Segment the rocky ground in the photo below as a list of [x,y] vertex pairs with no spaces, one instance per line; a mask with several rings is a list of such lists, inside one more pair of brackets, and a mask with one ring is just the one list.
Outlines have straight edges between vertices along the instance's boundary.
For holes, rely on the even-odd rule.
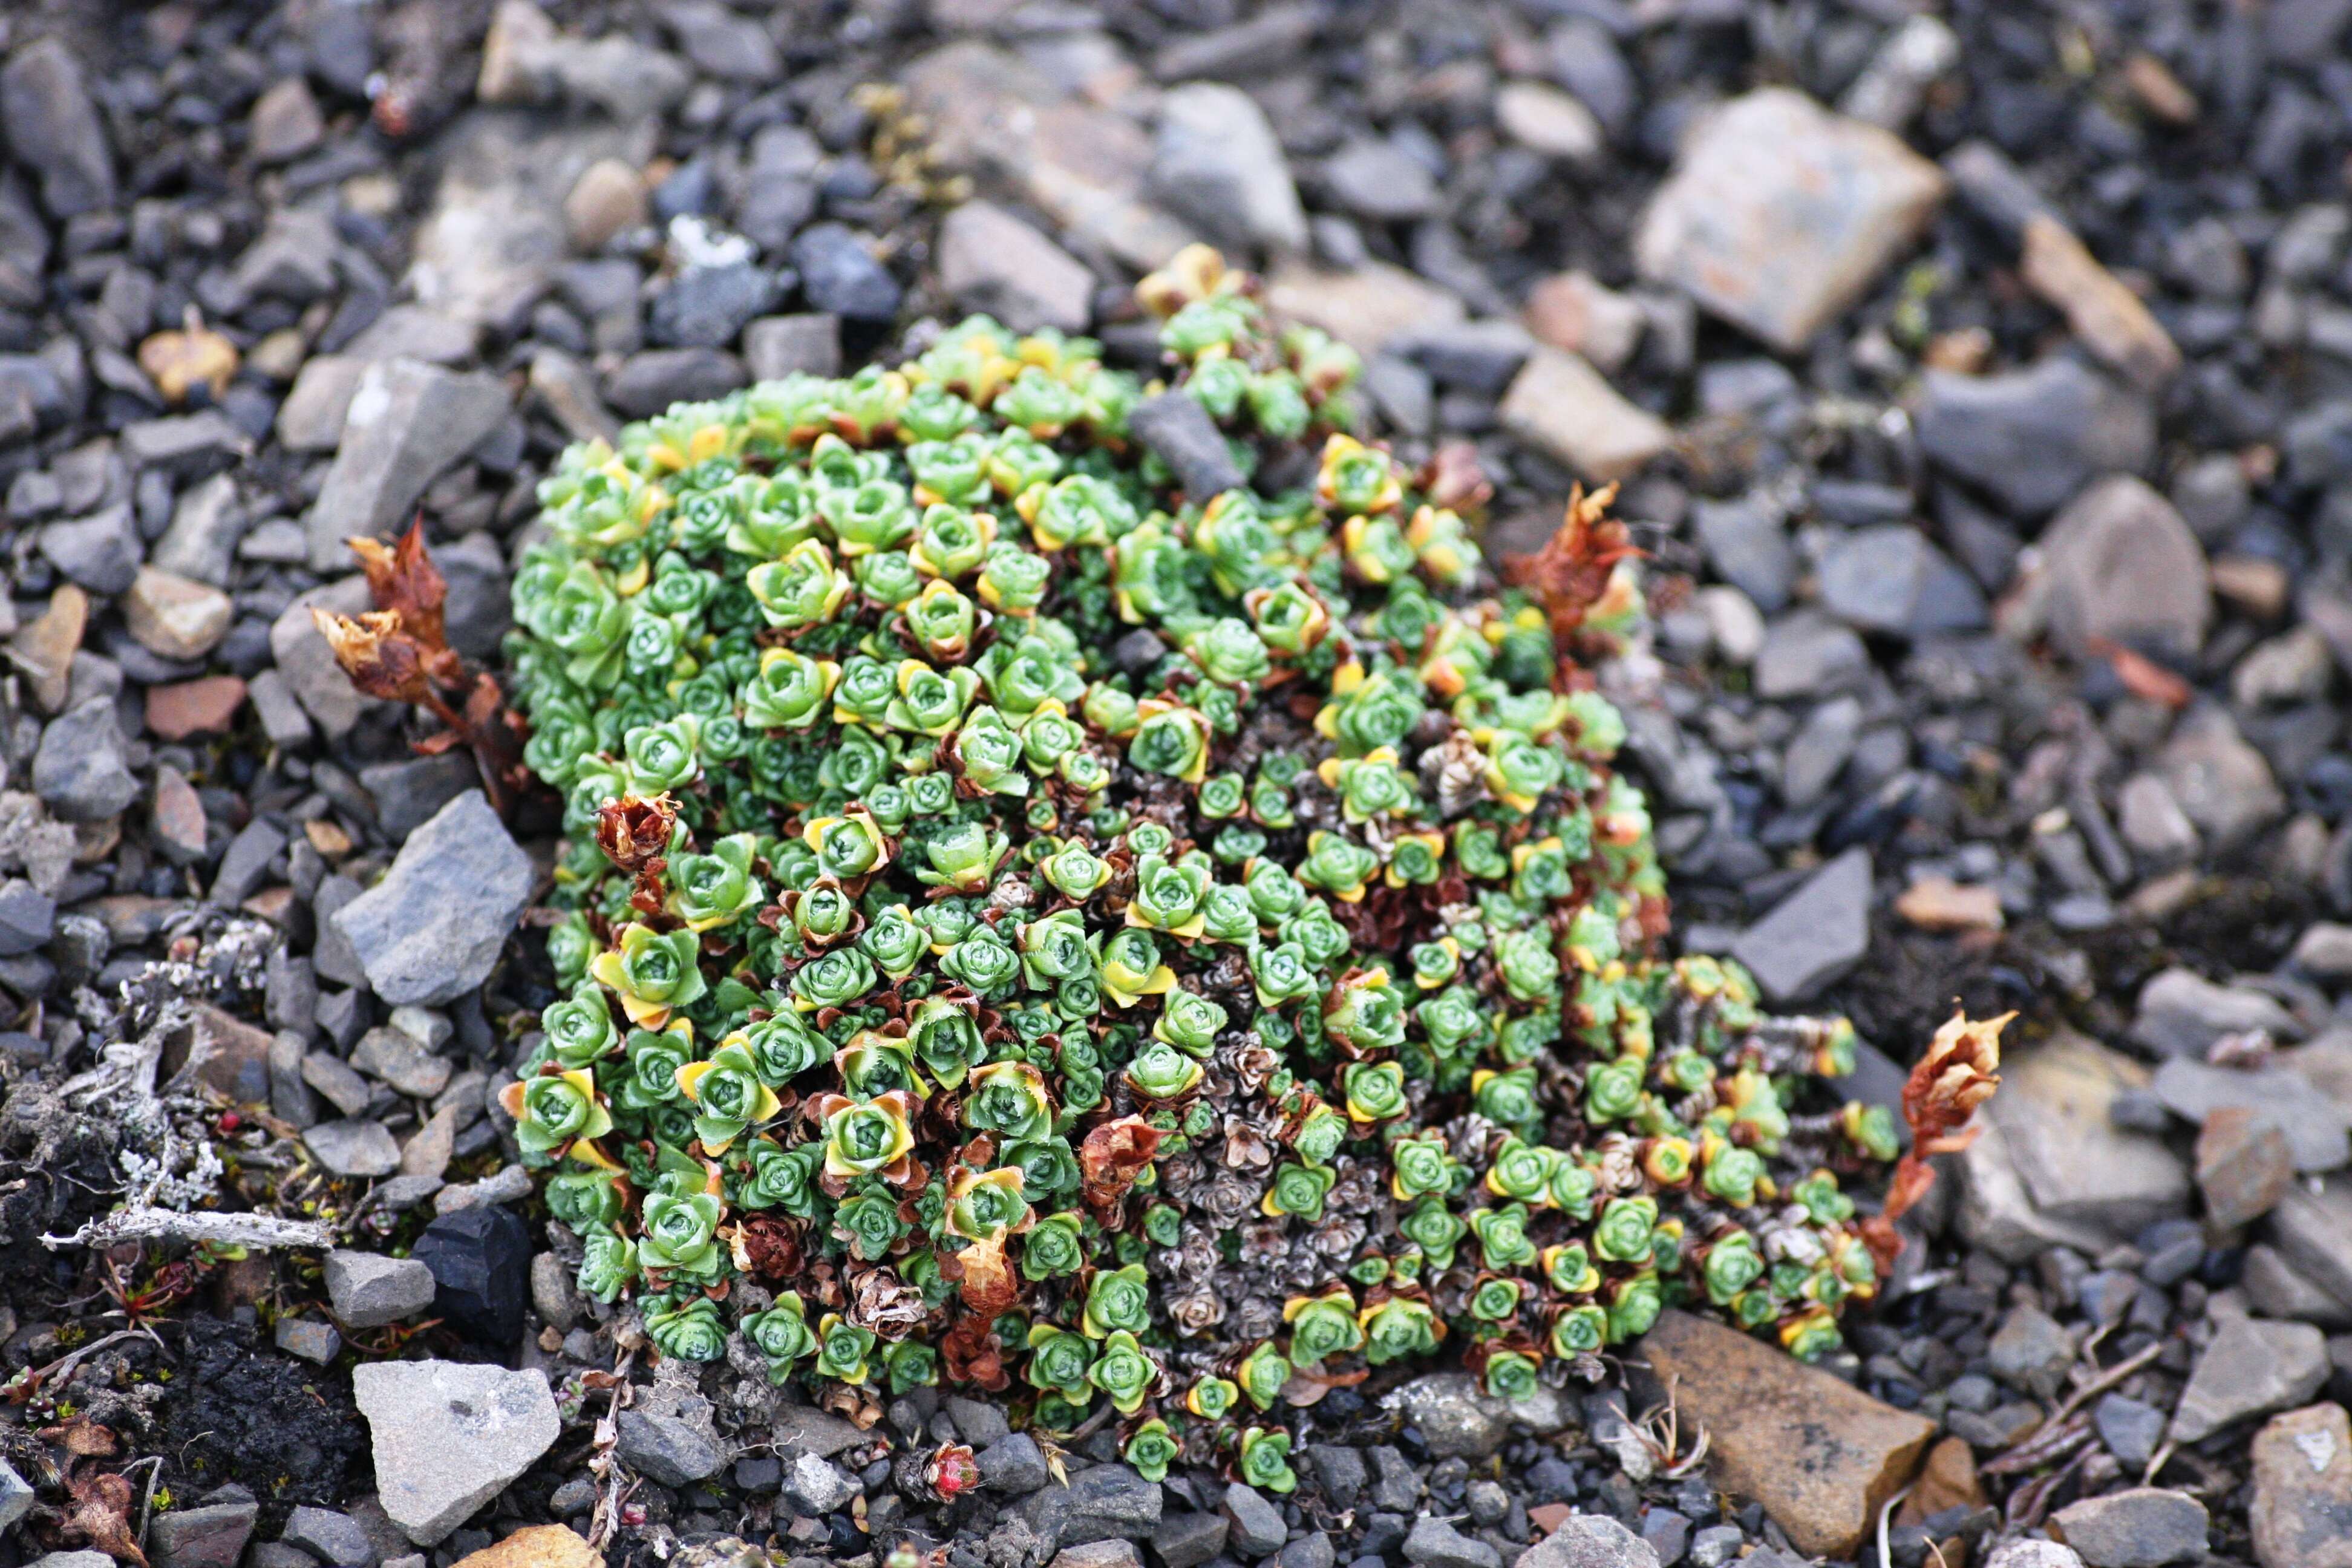
[[[2351,5],[1690,0],[1103,0],[711,1],[26,4],[0,15],[0,1564],[407,1568],[563,1568],[744,1555],[960,1568],[1315,1568],[1777,1564],[2352,1564],[2352,412]],[[1143,1483],[1095,1436],[1053,1452],[985,1405],[918,1390],[867,1423],[780,1400],[751,1366],[649,1373],[634,1323],[575,1296],[490,1098],[546,989],[525,923],[552,847],[529,802],[501,826],[463,753],[415,754],[409,716],[353,695],[307,613],[366,605],[341,538],[425,517],[462,651],[493,657],[538,473],[562,444],[757,377],[855,363],[968,308],[1149,353],[1126,289],[1192,237],[1262,263],[1276,305],[1355,344],[1398,450],[1472,455],[1496,485],[1490,551],[1540,542],[1574,479],[1615,480],[1652,563],[1653,638],[1603,675],[1626,709],[1673,871],[1682,945],[1738,955],[1777,1004],[1848,1012],[1874,1046],[1855,1093],[1882,1100],[1952,1004],[2023,1014],[1985,1136],[1947,1168],[1896,1279],[1824,1372],[1672,1318],[1607,1383],[1500,1407],[1450,1373],[1383,1378],[1297,1411],[1302,1486],[1273,1499],[1202,1471]],[[904,1456],[973,1447],[981,1489],[941,1506]]]

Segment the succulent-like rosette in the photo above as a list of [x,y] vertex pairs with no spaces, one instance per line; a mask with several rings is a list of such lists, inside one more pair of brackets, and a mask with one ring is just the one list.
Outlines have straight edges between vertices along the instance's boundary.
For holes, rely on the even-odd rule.
[[528,1156],[550,1157],[579,1140],[597,1140],[613,1130],[612,1117],[598,1093],[592,1074],[585,1069],[551,1070],[509,1084],[501,1098],[503,1107],[516,1122],[516,1140]]
[[564,1069],[587,1068],[619,1047],[623,1040],[603,990],[592,981],[576,984],[568,998],[547,1005],[541,1017],[550,1057]]
[[647,1303],[643,1317],[646,1336],[662,1354],[684,1361],[714,1362],[724,1358],[729,1330],[719,1318],[717,1303],[698,1293],[655,1299]]
[[1658,1221],[1658,1205],[1653,1197],[1619,1197],[1612,1199],[1603,1206],[1594,1227],[1592,1247],[1597,1257],[1612,1263],[1643,1264],[1650,1259],[1652,1237]]
[[646,1194],[640,1214],[639,1259],[644,1268],[698,1283],[714,1279],[727,1260],[717,1240],[717,1229],[725,1209],[720,1196],[706,1192],[680,1194],[658,1192]]
[[1099,979],[1105,999],[1120,1008],[1131,1007],[1144,996],[1164,994],[1175,985],[1174,971],[1161,961],[1160,950],[1149,932],[1133,927],[1116,931],[1102,940]]
[[1134,1094],[1148,1101],[1162,1102],[1177,1100],[1190,1095],[1200,1086],[1206,1073],[1202,1062],[1166,1042],[1156,1038],[1148,1040],[1128,1066],[1123,1078]]
[[1115,1332],[1142,1333],[1150,1328],[1152,1289],[1143,1265],[1134,1264],[1121,1268],[1097,1271],[1087,1283],[1080,1328],[1087,1336],[1097,1339]]
[[1240,1396],[1238,1385],[1231,1380],[1212,1374],[1198,1378],[1187,1391],[1183,1403],[1188,1411],[1205,1419],[1219,1420],[1231,1411]]
[[817,1347],[814,1370],[817,1375],[853,1384],[863,1384],[868,1379],[877,1336],[870,1331],[852,1323],[835,1312],[822,1315],[816,1331]]
[[1132,1331],[1117,1331],[1105,1337],[1085,1376],[1087,1384],[1109,1396],[1116,1410],[1124,1416],[1136,1414],[1160,1378],[1160,1367]]
[[1374,1366],[1427,1353],[1434,1349],[1445,1331],[1427,1302],[1412,1297],[1391,1296],[1367,1306],[1359,1316],[1364,1334],[1364,1355]]
[[780,1384],[788,1380],[802,1363],[817,1353],[818,1337],[808,1321],[803,1299],[797,1291],[779,1291],[771,1308],[745,1315],[739,1325],[744,1338],[768,1360],[771,1381]]
[[583,1257],[575,1279],[583,1293],[608,1304],[616,1300],[624,1289],[638,1277],[637,1249],[628,1237],[606,1223],[583,1231],[582,1235]]
[[1075,1211],[1066,1210],[1045,1216],[1026,1232],[1022,1242],[1021,1270],[1024,1278],[1033,1281],[1075,1274],[1083,1267],[1088,1256],[1084,1218]]
[[1355,1300],[1345,1286],[1338,1286],[1319,1297],[1296,1296],[1285,1302],[1284,1320],[1291,1328],[1286,1359],[1298,1367],[1315,1366],[1329,1356],[1351,1353],[1363,1348],[1365,1340]]
[[1280,1495],[1295,1490],[1298,1480],[1288,1461],[1292,1439],[1287,1431],[1252,1426],[1243,1433],[1235,1468],[1244,1482],[1259,1489]]
[[1199,937],[1203,926],[1202,904],[1214,874],[1207,856],[1197,851],[1173,861],[1160,854],[1146,855],[1139,861],[1136,872],[1136,890],[1125,911],[1128,922],[1181,938]]
[[670,890],[666,908],[693,932],[709,931],[751,914],[765,898],[763,885],[751,874],[757,841],[749,832],[717,838],[708,854],[681,854],[670,856],[665,878]]
[[1497,1348],[1487,1356],[1483,1375],[1484,1391],[1493,1397],[1514,1401],[1531,1397],[1538,1388],[1539,1358],[1530,1352]]
[[1234,1381],[1243,1396],[1258,1410],[1272,1409],[1294,1373],[1294,1366],[1271,1340],[1259,1343],[1235,1363],[1233,1370]]
[[1165,1421],[1154,1418],[1140,1423],[1127,1436],[1120,1451],[1122,1459],[1148,1482],[1157,1483],[1165,1479],[1171,1467],[1181,1455],[1181,1446]]
[[1032,1209],[1024,1196],[1024,1173],[1019,1167],[1003,1167],[983,1171],[963,1166],[951,1174],[947,1192],[946,1233],[971,1241],[1001,1240],[1006,1235],[1027,1229],[1032,1220]]
[[602,1167],[574,1168],[559,1171],[549,1179],[545,1191],[550,1215],[583,1235],[610,1226],[622,1217],[626,1206],[626,1181],[616,1173]]
[[817,1185],[824,1149],[814,1142],[787,1150],[769,1138],[751,1141],[748,1152],[748,1170],[737,1188],[740,1206],[754,1210],[774,1208],[796,1217],[806,1218],[815,1214],[820,1196]]
[[1025,1375],[1032,1387],[1058,1394],[1073,1403],[1082,1403],[1089,1397],[1087,1373],[1095,1360],[1095,1346],[1087,1337],[1050,1323],[1037,1323],[1029,1328],[1026,1347],[1029,1352]]
[[717,1156],[749,1128],[772,1120],[782,1111],[778,1096],[761,1079],[755,1059],[743,1045],[724,1045],[708,1060],[685,1064],[677,1069],[677,1088],[696,1108],[695,1131],[706,1152]]
[[1213,1047],[1218,1033],[1227,1025],[1229,1015],[1223,1005],[1195,992],[1177,988],[1163,995],[1161,1011],[1151,1030],[1151,1037],[1197,1058],[1205,1058]]
[[1009,840],[1002,831],[992,832],[980,823],[965,822],[953,824],[930,835],[923,843],[929,865],[914,867],[913,875],[927,886],[950,888],[959,892],[973,892],[987,887],[1010,849]]
[[614,946],[598,954],[589,967],[595,980],[616,994],[631,1023],[656,1030],[666,1023],[672,1009],[691,1005],[702,997],[708,986],[699,966],[698,939],[690,929],[661,933],[640,922],[621,927]]
[[793,973],[792,984],[795,1004],[805,1011],[846,1007],[866,994],[878,979],[872,961],[854,947],[835,947],[814,957]]
[[860,1101],[844,1094],[820,1094],[807,1102],[807,1114],[819,1126],[824,1144],[824,1174],[835,1182],[872,1175],[900,1184],[913,1179],[915,1166],[910,1155],[915,1142],[911,1121],[920,1102],[910,1091],[897,1090]]
[[1396,1061],[1373,1062],[1357,1061],[1344,1067],[1339,1077],[1345,1109],[1349,1120],[1360,1128],[1402,1116],[1408,1110],[1403,1067]]
[[1051,1133],[1054,1106],[1042,1072],[1027,1062],[1000,1060],[970,1072],[961,1112],[962,1125],[973,1132],[990,1133],[1007,1142],[1040,1139]]
[[1137,704],[1136,727],[1128,747],[1129,762],[1140,771],[1170,776],[1189,784],[1198,784],[1205,775],[1212,735],[1208,719],[1195,708],[1154,698]]
[[778,1089],[827,1056],[826,1045],[794,1011],[784,1011],[751,1024],[721,1042],[722,1047],[739,1045],[747,1052],[761,1082]]
[[1321,1220],[1327,1197],[1337,1180],[1337,1173],[1328,1167],[1285,1161],[1277,1165],[1261,1204],[1261,1212],[1269,1217],[1292,1216],[1312,1223]]

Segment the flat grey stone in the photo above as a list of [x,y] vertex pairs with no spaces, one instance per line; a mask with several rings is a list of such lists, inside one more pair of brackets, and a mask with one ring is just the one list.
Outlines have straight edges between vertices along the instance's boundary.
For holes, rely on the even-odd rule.
[[441,1004],[455,1000],[486,979],[530,896],[533,875],[530,858],[514,841],[479,791],[458,796],[411,836],[383,879],[334,915],[333,927],[351,943],[373,989],[388,1003]]
[[339,1248],[329,1251],[324,1265],[325,1280],[337,1317],[348,1328],[369,1328],[394,1322],[427,1309],[433,1302],[436,1286],[430,1268],[413,1258],[395,1258],[378,1254]]
[[1258,1491],[1242,1481],[1229,1482],[1222,1499],[1223,1510],[1232,1525],[1229,1542],[1248,1558],[1263,1557],[1279,1550],[1287,1539],[1287,1527],[1280,1510]]
[[2327,1380],[2329,1364],[2324,1334],[2315,1325],[2234,1318],[2223,1320],[2197,1363],[2175,1409],[2168,1436],[2177,1443],[2196,1443],[2238,1421],[2306,1403]]
[[1780,1004],[1802,1001],[1859,962],[1868,948],[1872,876],[1869,851],[1857,846],[1828,863],[1733,942],[1731,954],[1750,971],[1767,997]]
[[394,1522],[420,1547],[436,1545],[543,1455],[560,1434],[558,1412],[544,1375],[536,1371],[510,1372],[498,1366],[427,1361],[364,1363],[353,1370],[354,1400],[372,1428],[374,1468],[381,1503]]
[[719,1468],[725,1457],[712,1437],[676,1416],[633,1409],[622,1411],[617,1424],[619,1457],[630,1468],[667,1487],[684,1487],[707,1479]]
[[331,572],[349,563],[348,536],[384,537],[405,526],[410,510],[432,482],[496,430],[509,412],[504,384],[485,373],[459,374],[413,360],[392,360],[369,366],[351,397],[333,462],[309,518],[310,563],[314,571]]
[[254,1502],[229,1502],[173,1510],[155,1515],[150,1522],[146,1545],[153,1568],[236,1568],[255,1527],[259,1507]]

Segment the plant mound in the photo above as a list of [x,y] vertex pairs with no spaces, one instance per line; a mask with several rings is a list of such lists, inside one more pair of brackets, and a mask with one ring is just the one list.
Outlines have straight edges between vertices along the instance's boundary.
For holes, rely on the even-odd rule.
[[[1649,956],[1666,911],[1643,795],[1611,766],[1625,728],[1581,667],[1641,614],[1622,529],[1583,501],[1517,590],[1499,589],[1461,515],[1483,497],[1454,465],[1413,474],[1349,434],[1354,355],[1312,330],[1271,331],[1248,279],[1195,251],[1144,283],[1178,407],[1080,340],[969,319],[898,368],[764,384],[571,449],[541,490],[547,535],[517,577],[511,662],[531,768],[568,801],[551,955],[561,991],[508,1106],[598,1299],[633,1295],[661,1352],[711,1361],[739,1334],[772,1371],[837,1405],[935,1379],[1033,1393],[1036,1425],[1065,1431],[1108,1405],[1145,1474],[1219,1447],[1248,1479],[1286,1489],[1288,1436],[1258,1414],[1458,1337],[1490,1392],[1517,1396],[1692,1300],[1814,1355],[1876,1273],[1834,1172],[1895,1154],[1894,1124],[1818,1081],[1852,1066],[1844,1025],[1767,1019],[1736,963]],[[1213,494],[1188,493],[1142,430],[1187,473],[1255,476]]]

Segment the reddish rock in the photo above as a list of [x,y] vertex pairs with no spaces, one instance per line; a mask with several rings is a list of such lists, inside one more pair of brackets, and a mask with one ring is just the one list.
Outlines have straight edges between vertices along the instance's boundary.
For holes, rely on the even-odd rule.
[[1749,1335],[1683,1312],[1668,1310],[1638,1347],[1658,1382],[1671,1386],[1685,1419],[1702,1423],[1710,1436],[1709,1475],[1725,1491],[1759,1503],[1808,1556],[1843,1558],[1853,1556],[1887,1500],[1910,1480],[1937,1430],[1934,1421],[1894,1408]]
[[2216,1228],[2230,1229],[2251,1223],[2275,1207],[2294,1176],[2294,1162],[2285,1135],[2272,1119],[2248,1107],[2224,1105],[2210,1112],[2196,1142],[2196,1179],[2204,1197],[2208,1222]]
[[246,700],[247,684],[240,677],[221,674],[146,689],[145,721],[148,731],[160,739],[177,742],[197,736],[226,732]]
[[167,858],[185,865],[201,859],[206,844],[207,825],[200,800],[185,777],[169,764],[158,767],[151,802],[152,841]]

